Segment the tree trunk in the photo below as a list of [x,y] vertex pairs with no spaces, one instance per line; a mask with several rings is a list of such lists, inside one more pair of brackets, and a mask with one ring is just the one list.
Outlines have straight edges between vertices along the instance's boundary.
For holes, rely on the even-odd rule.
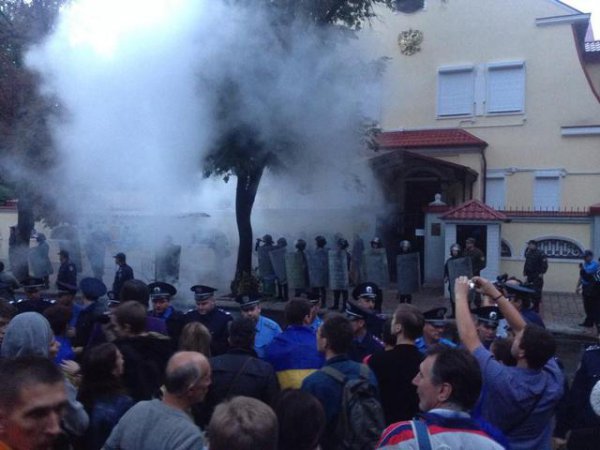
[[236,217],[239,239],[239,245],[235,280],[239,280],[246,276],[251,276],[252,270],[253,234],[251,222],[251,215],[258,187],[265,167],[262,165],[253,169],[237,175],[236,198]]
[[14,259],[11,263],[15,277],[21,281],[29,276],[28,256],[31,234],[34,227],[34,216],[31,201],[28,195],[24,194],[19,196],[18,207],[18,219],[16,235],[16,247],[14,250]]

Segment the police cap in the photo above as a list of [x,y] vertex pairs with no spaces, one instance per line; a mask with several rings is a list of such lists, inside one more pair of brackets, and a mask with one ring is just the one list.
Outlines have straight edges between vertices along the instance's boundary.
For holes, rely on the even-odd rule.
[[203,285],[194,285],[189,289],[194,293],[195,301],[202,301],[208,299],[214,295],[214,293],[218,289]]
[[491,326],[497,327],[500,321],[503,317],[500,312],[499,308],[494,306],[486,306],[478,308],[473,311],[479,321],[483,322]]
[[424,312],[423,314],[425,323],[429,324],[436,327],[444,327],[447,323],[445,317],[446,311],[447,313],[447,308],[443,307],[437,307],[439,308],[434,308]]
[[362,283],[355,287],[352,293],[353,298],[356,300],[360,297],[372,298],[376,298],[379,291],[378,287],[375,283],[371,282]]
[[113,257],[118,260],[125,261],[126,261],[126,255],[124,253],[120,252],[116,254]]
[[156,301],[160,299],[169,299],[177,293],[176,288],[172,285],[168,283],[164,282],[154,282],[147,285],[150,293],[150,298],[152,301]]
[[360,319],[365,320],[372,314],[352,302],[348,302],[347,308],[345,312],[346,317],[350,320],[358,320]]
[[260,300],[259,296],[255,295],[247,294],[243,294],[245,295],[240,295],[236,296],[235,301],[240,304],[240,308],[243,310],[249,309],[254,306],[258,304]]

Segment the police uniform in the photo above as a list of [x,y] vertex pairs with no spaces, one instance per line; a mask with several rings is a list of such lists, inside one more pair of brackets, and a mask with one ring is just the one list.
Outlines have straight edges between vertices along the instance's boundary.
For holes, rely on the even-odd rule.
[[[202,315],[195,309],[185,314],[183,319],[184,325],[191,322],[199,322],[208,328],[211,335],[211,355],[216,356],[224,353],[228,348],[228,323],[233,320],[232,316],[224,310],[215,306],[211,311],[206,314]],[[196,303],[209,299],[214,296],[214,292],[218,289],[201,285],[196,285],[189,288],[194,294]]]
[[[423,313],[425,323],[427,323],[435,327],[445,327],[447,324],[445,317],[447,310],[445,307],[439,307],[427,311]],[[423,336],[416,339],[415,344],[418,349],[422,354],[426,353],[429,347]],[[440,344],[452,348],[456,348],[457,344],[443,337],[442,337],[437,341],[432,344]]]
[[[265,350],[268,344],[270,344],[276,336],[282,332],[281,327],[273,320],[262,315],[259,315],[256,325],[256,332],[254,349],[258,357],[262,359],[265,357]],[[240,309],[244,309],[248,307],[253,307],[259,304],[260,300],[257,296],[242,295],[235,298],[240,305]]]
[[349,358],[357,362],[362,362],[368,356],[380,352],[384,350],[384,346],[383,342],[368,331],[367,322],[370,316],[374,315],[374,314],[352,303],[348,303],[348,307],[345,311],[346,316],[350,321],[359,320],[363,320],[367,329],[366,333],[362,337],[355,336],[348,354]]
[[[159,313],[155,310],[149,311],[148,315],[165,321],[168,333],[174,342],[178,342],[184,323],[184,314],[170,305],[161,313]],[[150,299],[153,303],[163,299],[170,302],[171,297],[175,296],[177,292],[176,288],[171,284],[164,282],[155,282],[148,285],[150,293]]]
[[[357,300],[361,297],[372,299],[377,305],[377,298],[381,295],[381,291],[375,283],[371,282],[365,282],[360,284],[353,289],[352,295],[355,300]],[[368,332],[374,336],[379,337],[382,335],[383,327],[385,323],[385,316],[374,313],[367,316],[366,323]]]
[[[473,312],[477,317],[478,322],[482,323],[497,330],[501,319],[504,319],[498,307],[494,306],[486,306],[484,307],[480,307],[474,310]],[[490,341],[482,341],[482,343],[486,349],[489,349],[493,341],[493,337]],[[496,335],[494,332],[494,336]]]
[[[11,302],[16,308],[18,313],[29,312],[36,312],[43,314],[45,309],[55,304],[56,301],[42,298],[37,299],[21,298]],[[45,289],[45,281],[40,278],[29,278],[20,283],[26,292],[36,292],[39,290]]]
[[60,265],[57,275],[56,284],[57,289],[61,290],[65,290],[72,293],[77,290],[77,270],[75,265],[69,259],[69,254],[66,250],[59,251],[60,256],[68,259]]
[[119,264],[119,266],[115,274],[113,285],[113,289],[114,295],[116,300],[120,300],[120,292],[125,282],[129,280],[134,279],[134,275],[133,270],[130,266],[126,264],[126,255],[122,253],[118,253],[113,257],[123,262],[123,264]]

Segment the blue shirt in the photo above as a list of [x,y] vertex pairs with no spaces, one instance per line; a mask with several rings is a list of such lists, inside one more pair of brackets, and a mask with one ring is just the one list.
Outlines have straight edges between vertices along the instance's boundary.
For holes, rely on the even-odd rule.
[[[597,261],[593,260],[588,263],[586,262],[583,263],[583,269],[588,275],[592,275],[597,272],[600,267],[600,265]],[[591,284],[591,281],[588,281],[583,278],[581,278],[581,282],[583,286],[587,286]]]
[[[427,351],[429,347],[426,343],[423,337],[419,337],[415,342],[415,345],[419,351],[424,355]],[[436,343],[439,344],[444,345],[451,348],[456,348],[457,344],[445,338],[440,338],[440,340]]]
[[309,326],[309,328],[310,328],[316,333],[323,322],[323,320],[317,315],[314,320]]
[[266,347],[272,342],[275,337],[282,332],[280,326],[274,321],[264,316],[260,315],[257,322],[256,327],[255,350],[259,358],[264,359],[266,354],[265,351]]
[[489,351],[480,346],[473,353],[479,364],[482,372],[484,383],[480,400],[482,418],[505,433],[513,450],[550,450],[554,415],[556,406],[563,394],[564,376],[555,359],[551,358],[541,370],[505,366],[497,361]]

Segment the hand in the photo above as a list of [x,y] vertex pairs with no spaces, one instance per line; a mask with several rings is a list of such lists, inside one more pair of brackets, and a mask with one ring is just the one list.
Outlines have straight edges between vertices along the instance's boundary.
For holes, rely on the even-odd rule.
[[468,277],[464,276],[459,276],[455,281],[454,285],[455,297],[456,301],[463,300],[463,299],[468,301],[468,295],[470,287],[469,285],[469,281]]
[[482,277],[477,276],[473,277],[471,281],[474,282],[476,287],[480,293],[487,296],[491,299],[495,299],[501,294],[496,287],[492,282]]
[[72,360],[66,360],[61,363],[61,369],[66,373],[71,376],[75,377],[75,376],[79,375],[80,371],[80,365],[76,362]]

